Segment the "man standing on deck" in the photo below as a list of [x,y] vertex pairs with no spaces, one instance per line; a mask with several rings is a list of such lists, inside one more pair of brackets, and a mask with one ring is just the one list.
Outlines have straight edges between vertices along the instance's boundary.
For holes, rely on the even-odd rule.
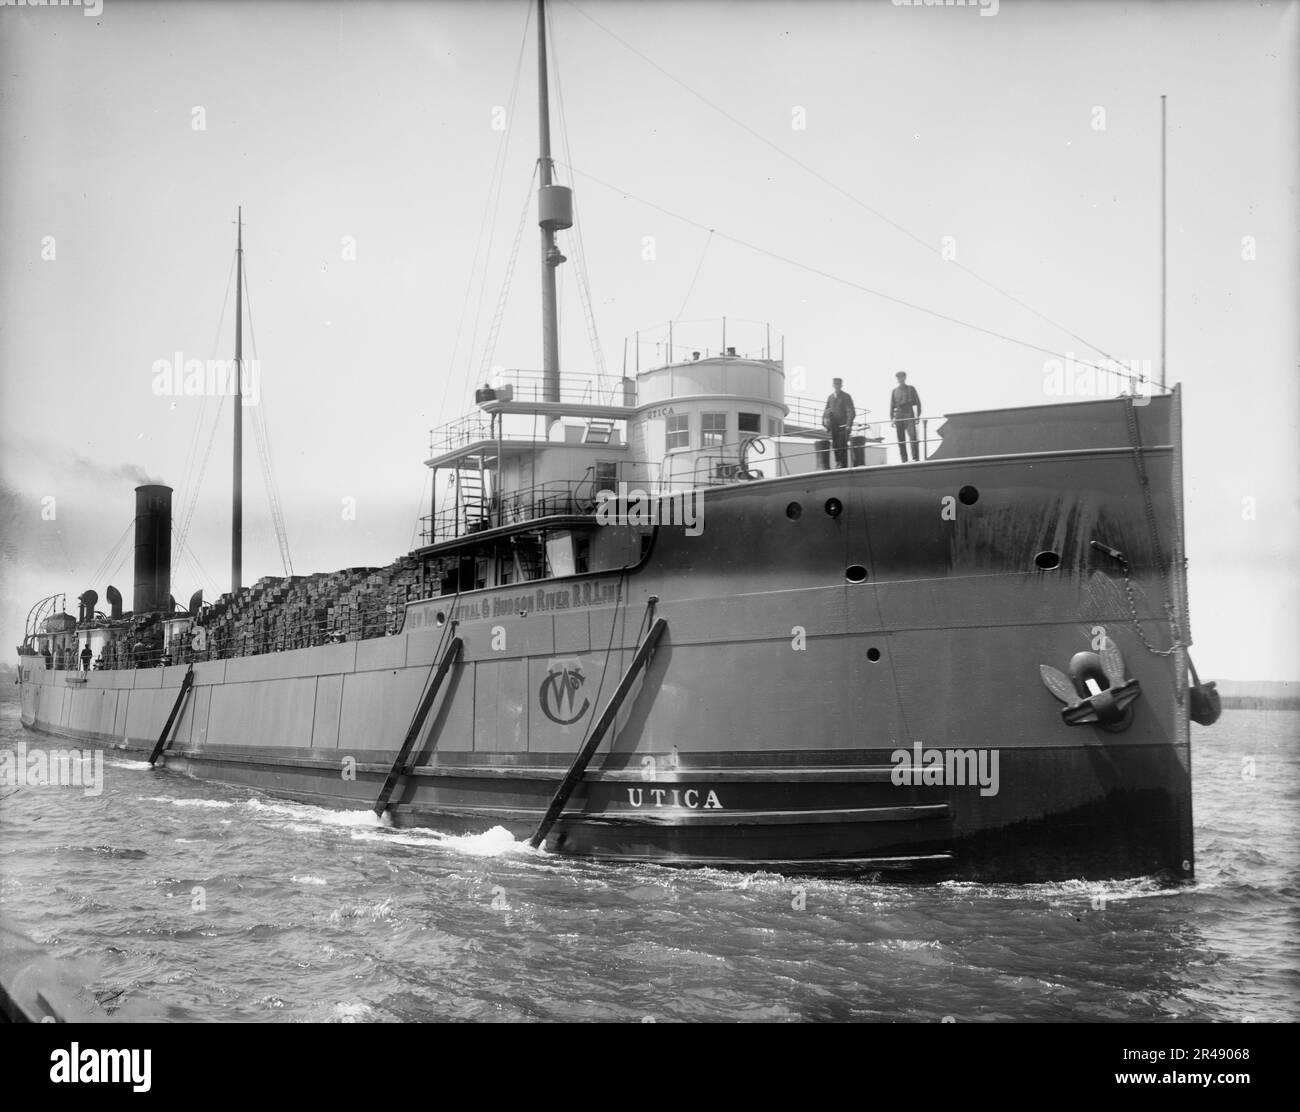
[[915,388],[906,382],[906,372],[901,371],[896,373],[898,384],[891,393],[889,412],[896,430],[902,462],[908,462],[907,439],[911,442],[912,461],[919,461],[917,422],[921,415],[921,401]]
[[828,398],[823,417],[823,425],[830,435],[837,466],[842,469],[848,467],[848,439],[850,430],[856,415],[856,411],[851,396],[842,390],[842,379],[836,377],[833,381],[833,392]]

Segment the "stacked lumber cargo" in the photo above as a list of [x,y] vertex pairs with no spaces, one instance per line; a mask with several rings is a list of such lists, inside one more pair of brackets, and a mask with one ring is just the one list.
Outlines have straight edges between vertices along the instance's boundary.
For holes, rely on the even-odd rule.
[[362,567],[288,578],[266,577],[235,595],[225,594],[199,619],[207,632],[207,651],[193,654],[197,659],[249,655],[389,635],[400,632],[406,603],[424,596],[420,558],[406,555],[385,568]]

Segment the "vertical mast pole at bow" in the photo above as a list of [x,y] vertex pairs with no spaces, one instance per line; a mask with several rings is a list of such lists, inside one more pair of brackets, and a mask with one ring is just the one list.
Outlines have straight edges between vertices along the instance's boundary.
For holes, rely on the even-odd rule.
[[242,205],[238,209],[236,300],[233,461],[232,486],[232,545],[231,568],[232,594],[237,594],[242,588],[242,304],[243,279],[242,274]]

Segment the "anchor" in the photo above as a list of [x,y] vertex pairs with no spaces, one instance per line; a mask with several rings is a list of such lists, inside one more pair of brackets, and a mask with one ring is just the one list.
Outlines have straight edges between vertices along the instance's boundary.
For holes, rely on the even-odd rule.
[[1132,704],[1141,694],[1139,681],[1125,678],[1125,665],[1119,649],[1108,636],[1101,652],[1079,652],[1072,657],[1067,668],[1068,675],[1048,665],[1040,665],[1040,676],[1047,689],[1065,705],[1060,713],[1069,726],[1092,724],[1110,732],[1122,732],[1130,727],[1133,716]]

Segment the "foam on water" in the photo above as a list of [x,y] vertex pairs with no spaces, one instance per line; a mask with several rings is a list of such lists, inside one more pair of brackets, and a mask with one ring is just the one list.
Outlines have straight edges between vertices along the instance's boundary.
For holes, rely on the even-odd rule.
[[109,760],[105,762],[108,767],[133,771],[149,771],[154,769],[147,761],[121,760]]
[[402,845],[427,848],[446,849],[469,856],[488,858],[547,856],[543,850],[532,848],[526,840],[517,840],[505,827],[497,826],[485,832],[474,834],[452,834],[421,828],[354,830],[351,836],[354,841]]
[[370,1005],[360,1002],[350,1002],[346,1003],[336,1003],[333,1007],[328,1022],[351,1023],[366,1021],[373,1016],[374,1010]]
[[153,802],[167,804],[178,807],[212,809],[226,809],[236,806],[233,802],[228,801],[205,799],[190,799],[166,797],[141,797],[141,802]]
[[241,805],[252,813],[273,816],[281,816],[300,823],[308,823],[325,826],[344,827],[377,828],[381,826],[380,819],[370,809],[338,810],[306,804],[266,801],[256,798],[250,798]]
[[[1212,732],[1195,729],[1198,883],[1173,887],[1147,879],[1010,885],[864,882],[643,864],[616,866],[535,851],[502,827],[471,835],[393,827],[372,814],[275,800],[256,790],[173,775],[148,781],[110,775],[98,800],[75,793],[21,791],[0,801],[0,895],[24,932],[63,953],[103,955],[94,988],[152,1002],[171,1019],[281,1019],[316,1022],[519,1019],[622,1020],[1014,1020],[1257,1021],[1300,1018],[1297,1001],[1295,801],[1300,791],[1300,716],[1228,711]],[[1241,754],[1276,751],[1276,769],[1252,782],[1240,777]],[[0,707],[0,744],[25,737],[15,710]],[[208,889],[206,916],[189,910],[195,885]]]

